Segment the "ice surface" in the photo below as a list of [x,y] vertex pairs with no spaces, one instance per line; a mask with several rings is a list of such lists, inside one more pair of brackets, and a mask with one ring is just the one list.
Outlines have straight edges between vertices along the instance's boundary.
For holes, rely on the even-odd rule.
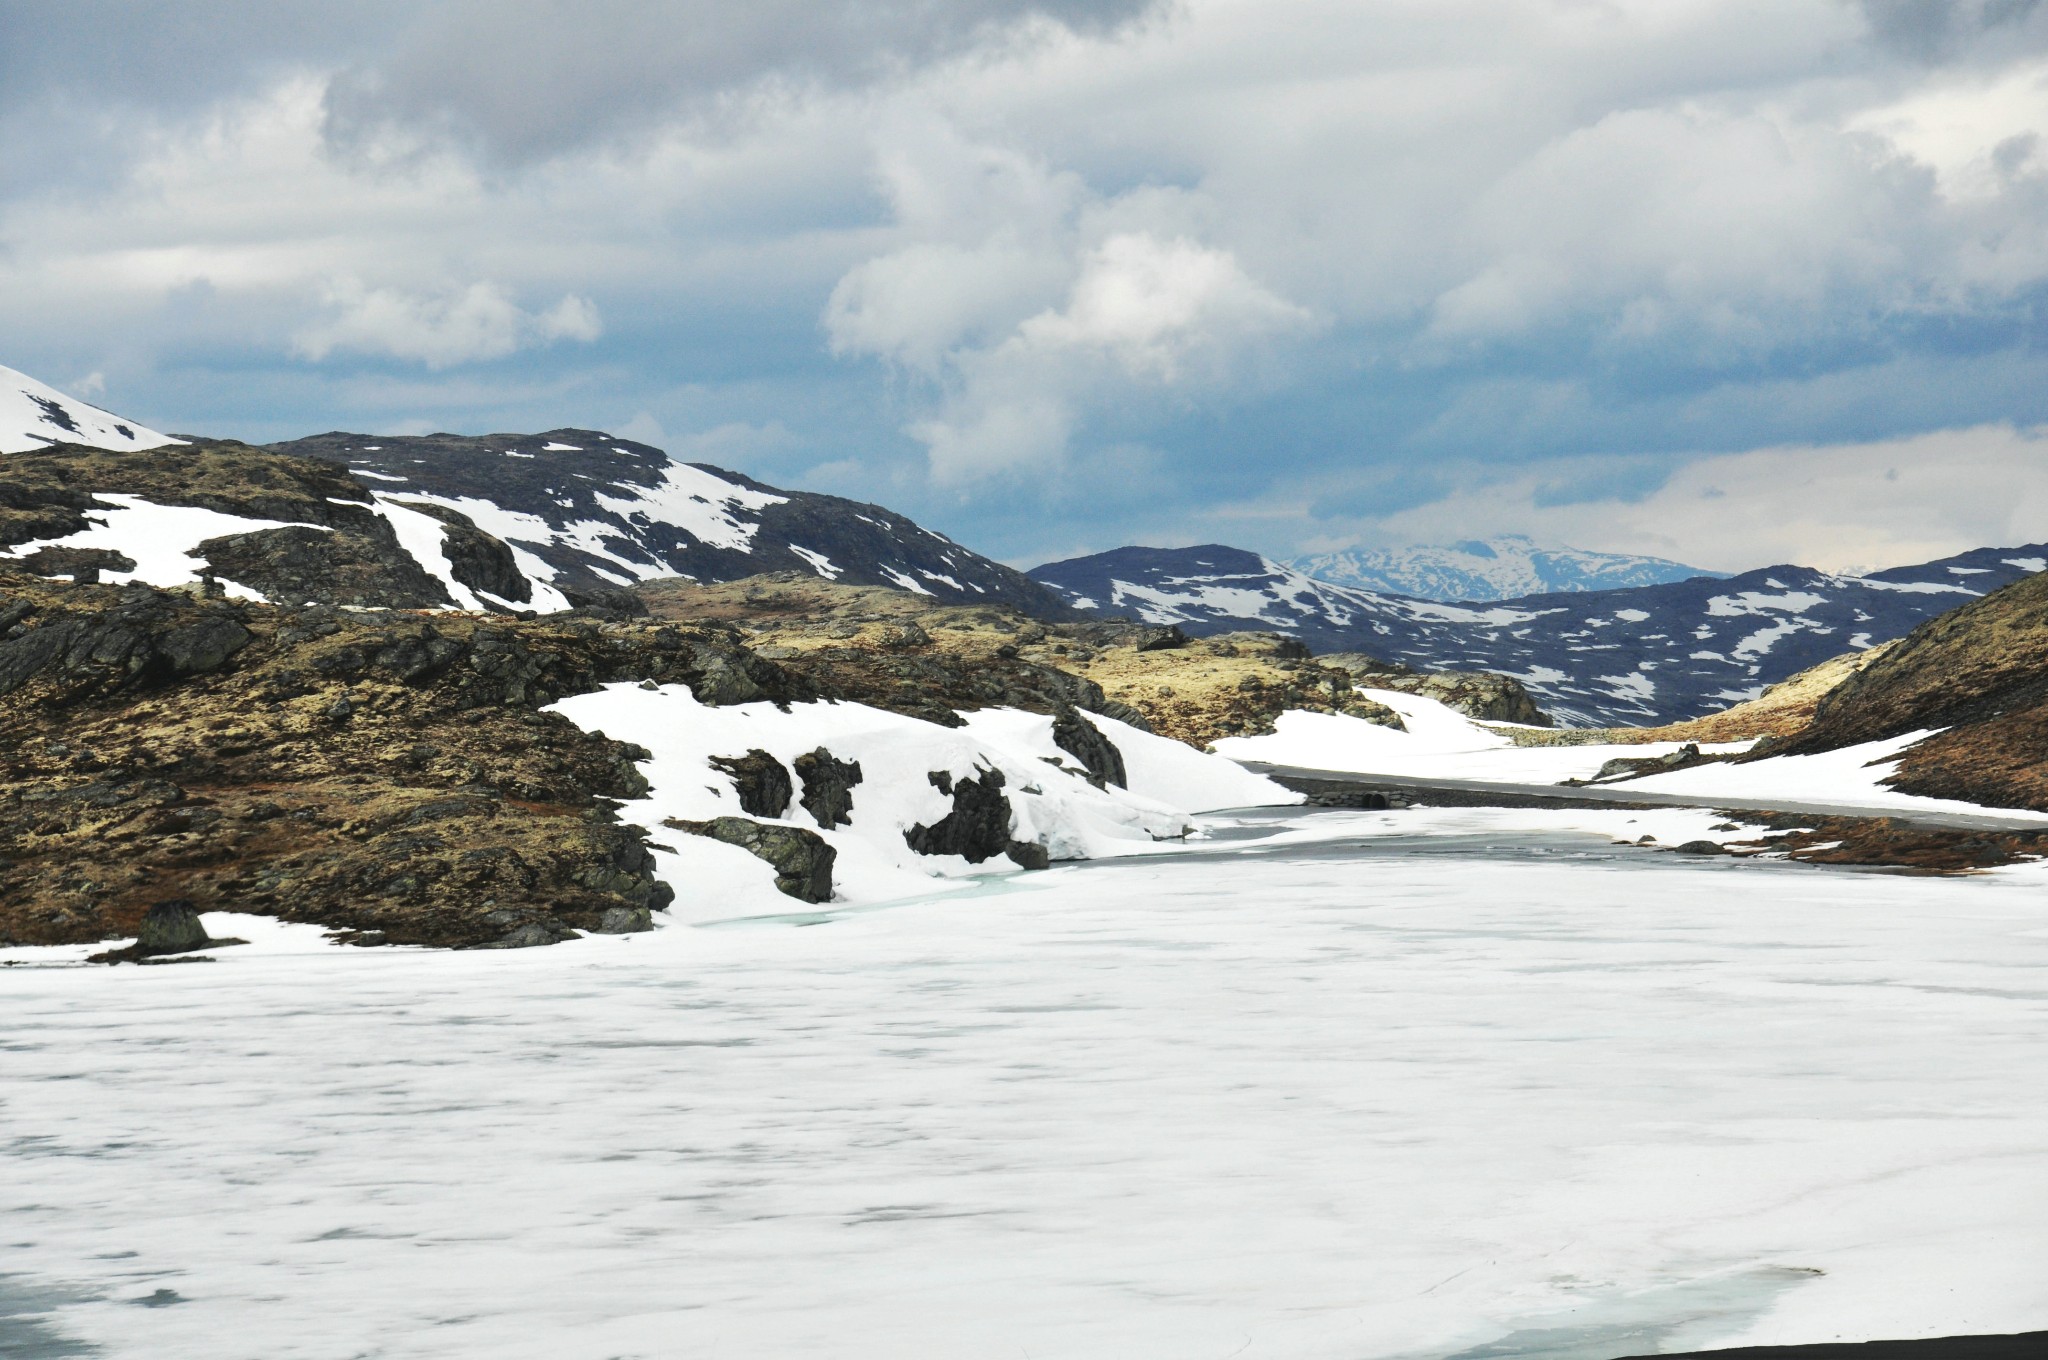
[[[0,970],[7,1128],[0,1270],[43,1291],[46,1329],[122,1360],[206,1357],[561,1360],[692,1355],[909,1360],[1038,1355],[1071,1360],[1421,1360],[1500,1342],[1489,1354],[1600,1357],[1646,1349],[2020,1330],[2048,1325],[2048,1036],[2048,917],[2039,873],[1947,880],[1669,857],[1566,831],[1589,815],[1451,810],[1423,815],[1284,812],[1219,819],[1210,852],[1076,866],[816,926],[663,930],[529,951],[460,954],[316,947],[306,931],[209,916],[207,926],[253,939],[208,965]],[[1676,839],[1702,814],[1646,812],[1639,824]],[[1650,1344],[1613,1348],[1618,1319]]]

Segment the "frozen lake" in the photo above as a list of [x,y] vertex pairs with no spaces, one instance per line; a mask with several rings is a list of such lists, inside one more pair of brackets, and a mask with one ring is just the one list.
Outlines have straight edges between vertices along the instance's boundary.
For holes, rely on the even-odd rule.
[[[1082,1357],[1605,1358],[1660,1348],[2048,1328],[2048,878],[2032,870],[1948,881],[1652,854],[1582,831],[1591,813],[1274,813],[1245,819],[1201,852],[1059,869],[928,901],[827,917],[748,920],[513,953],[444,954],[322,947],[317,933],[234,921],[255,943],[206,966],[0,969],[0,1355],[139,1357]],[[1690,826],[1682,813],[1642,813],[1626,830]]]

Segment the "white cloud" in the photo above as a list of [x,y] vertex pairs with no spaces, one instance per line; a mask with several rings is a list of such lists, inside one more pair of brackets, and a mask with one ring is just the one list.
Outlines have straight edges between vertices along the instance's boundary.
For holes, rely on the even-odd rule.
[[506,356],[522,348],[566,340],[593,342],[603,330],[593,303],[571,294],[543,313],[521,310],[498,284],[481,282],[433,296],[416,296],[391,288],[369,288],[349,278],[329,285],[324,298],[334,314],[298,332],[293,348],[304,357],[317,361],[340,349],[422,362],[433,369]]
[[1640,459],[1587,459],[1488,479],[1474,468],[1475,485],[1444,498],[1355,527],[1362,537],[1425,542],[1520,532],[1544,541],[1667,557],[1709,569],[1739,571],[1786,561],[1831,570],[1867,569],[1922,561],[1980,546],[2009,546],[2048,540],[2048,429],[1997,424],[1865,443],[1768,448],[1689,460],[1653,491],[1639,497],[1583,495],[1589,484],[1625,481],[1641,471]]

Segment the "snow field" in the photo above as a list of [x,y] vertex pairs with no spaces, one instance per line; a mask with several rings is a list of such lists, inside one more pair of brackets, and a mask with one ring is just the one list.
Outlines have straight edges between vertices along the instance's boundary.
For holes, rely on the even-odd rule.
[[965,714],[966,727],[955,729],[853,703],[705,706],[680,684],[650,689],[622,682],[551,706],[582,728],[639,743],[654,753],[640,768],[652,787],[649,797],[626,804],[619,815],[651,833],[660,876],[678,892],[671,918],[692,922],[805,908],[775,888],[773,868],[744,850],[666,828],[663,822],[742,814],[731,778],[709,766],[710,758],[763,749],[787,766],[818,747],[862,766],[863,782],[854,789],[850,826],[825,830],[794,800],[781,822],[816,831],[836,849],[835,900],[861,905],[942,889],[934,880],[1015,870],[1005,857],[974,865],[957,856],[927,857],[912,852],[902,836],[911,826],[941,821],[954,804],[929,781],[935,770],[963,780],[999,768],[1015,815],[1012,839],[1043,844],[1055,861],[1155,852],[1193,829],[1189,813],[1217,807],[1297,803],[1300,797],[1225,760],[1096,715],[1088,716],[1126,755],[1132,788],[1099,790],[1049,760],[1073,761],[1051,741],[1052,718],[1005,709]]
[[[182,442],[66,395],[11,368],[0,366],[0,454],[36,451],[57,443],[74,443],[109,449],[144,449]],[[60,411],[73,427],[68,429],[54,415]]]
[[[94,499],[105,504],[85,510],[91,527],[70,535],[0,548],[0,556],[28,557],[45,547],[113,550],[137,563],[134,572],[102,571],[99,579],[111,583],[143,582],[164,588],[198,583],[204,560],[195,555],[199,545],[210,538],[288,527],[322,528],[326,527],[231,515],[200,507],[158,505],[133,494],[94,493]],[[222,584],[232,596],[262,601],[260,592],[228,581]]]
[[[2048,1089],[2038,976],[2048,963],[2048,918],[2033,878],[1929,879],[1673,858],[1530,829],[1551,814],[1450,809],[1426,834],[1409,815],[1259,813],[1278,831],[1344,826],[1357,843],[1125,859],[1016,877],[1002,890],[845,915],[817,928],[677,928],[508,954],[298,948],[288,928],[209,965],[0,973],[8,1040],[4,1271],[73,1295],[48,1326],[114,1357],[491,1357],[572,1360],[688,1354],[946,1360],[965,1355],[1420,1360],[1542,1330],[1548,1357],[2035,1328],[2048,1323]],[[210,930],[250,936],[254,922],[209,917]]]

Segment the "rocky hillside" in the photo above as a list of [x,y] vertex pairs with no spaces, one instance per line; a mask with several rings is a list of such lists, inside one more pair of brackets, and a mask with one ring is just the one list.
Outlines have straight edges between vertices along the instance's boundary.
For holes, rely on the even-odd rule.
[[1768,687],[1835,655],[1902,636],[1923,620],[2013,581],[2048,568],[2048,545],[1980,550],[1924,564],[1847,578],[1798,567],[1773,567],[1722,580],[1700,579],[1622,590],[1532,596],[1486,604],[1451,604],[1333,586],[1248,551],[1214,545],[1184,549],[1127,548],[1037,568],[1032,574],[1078,609],[1098,615],[1121,614],[1200,635],[1262,628],[1295,636],[1318,653],[1355,651],[1425,671],[1483,671],[1516,677],[1557,719],[1579,726],[1655,725],[1694,718],[1758,696]]
[[1370,687],[1425,693],[1477,718],[1539,724],[1550,722],[1516,681],[1498,676],[1420,673],[1359,656],[1312,658],[1297,641],[1277,634],[1248,632],[1191,639],[1178,630],[1117,619],[1039,620],[995,606],[949,606],[903,592],[822,582],[806,572],[777,574],[709,587],[678,581],[648,583],[639,589],[653,616],[731,625],[756,651],[826,690],[862,693],[865,701],[948,724],[953,711],[999,704],[1037,709],[1062,701],[1202,747],[1220,737],[1267,732],[1286,709],[1347,713],[1378,722],[1399,722],[1390,710],[1357,692]]
[[1663,559],[1539,545],[1527,536],[1509,535],[1489,540],[1460,542],[1452,545],[1353,550],[1306,556],[1288,564],[1316,580],[1362,590],[1450,602],[1490,601],[1535,595],[1619,589],[1722,575]]
[[1061,616],[1066,608],[1053,593],[1027,577],[881,507],[813,493],[781,490],[709,465],[678,463],[659,449],[592,430],[561,429],[533,435],[382,437],[332,433],[270,446],[270,452],[342,465],[383,502],[397,501],[460,517],[507,544],[537,599],[554,595],[590,599],[654,578],[677,576],[708,583],[798,569],[824,580],[895,588],[951,603],[996,603],[1044,616]]
[[169,437],[66,395],[12,369],[0,365],[0,453],[19,453],[65,443],[112,449],[148,449],[177,442]]
[[2048,577],[2037,574],[1918,626],[1884,655],[1833,689],[1819,704],[1812,722],[1798,735],[1770,743],[1765,754],[1804,754],[1838,749],[1922,731],[1936,734],[1907,749],[1890,784],[1908,793],[2048,811]]

